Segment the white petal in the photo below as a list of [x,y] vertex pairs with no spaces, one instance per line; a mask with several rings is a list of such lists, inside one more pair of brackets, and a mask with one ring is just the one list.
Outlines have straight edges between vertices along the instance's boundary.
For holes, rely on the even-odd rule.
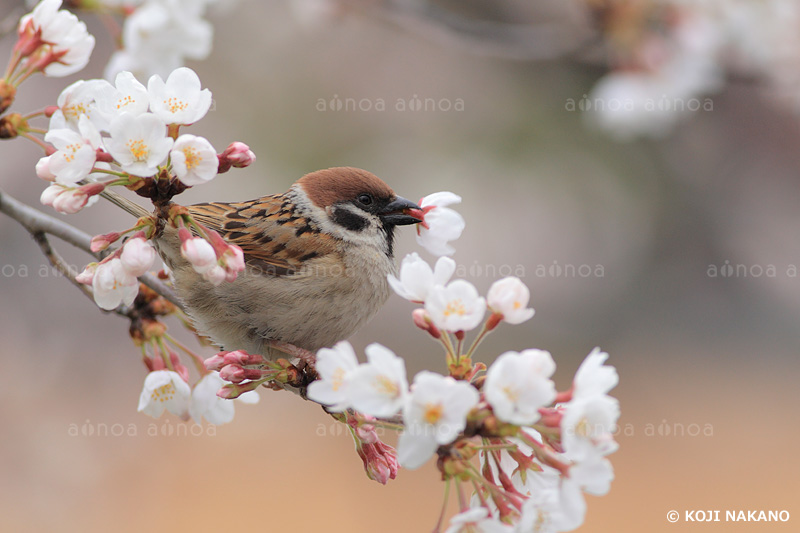
[[428,435],[424,434],[418,435],[412,435],[409,431],[405,431],[399,436],[398,443],[398,459],[402,467],[409,469],[415,469],[421,466],[433,456],[438,446],[433,435]]

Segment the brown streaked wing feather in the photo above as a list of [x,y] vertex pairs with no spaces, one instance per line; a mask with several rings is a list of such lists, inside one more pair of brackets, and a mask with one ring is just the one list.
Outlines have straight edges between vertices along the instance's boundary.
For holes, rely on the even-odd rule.
[[200,223],[218,232],[229,243],[238,245],[243,251],[246,263],[251,267],[261,270],[262,274],[281,276],[295,274],[306,261],[324,256],[337,250],[334,239],[328,235],[320,233],[319,227],[312,221],[295,213],[294,205],[282,195],[274,195],[239,203],[215,203],[197,204],[189,207],[191,214]]

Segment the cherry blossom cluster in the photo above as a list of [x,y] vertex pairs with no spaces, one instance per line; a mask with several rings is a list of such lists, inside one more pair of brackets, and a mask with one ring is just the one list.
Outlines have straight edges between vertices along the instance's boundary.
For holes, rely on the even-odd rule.
[[18,40],[14,47],[10,64],[5,76],[6,80],[17,84],[36,72],[42,72],[46,75],[54,77],[64,77],[79,71],[87,65],[95,45],[95,39],[88,32],[85,24],[69,11],[59,9],[63,0],[42,0],[30,13],[22,17],[18,26]]
[[[317,353],[316,370],[319,378],[308,386],[308,397],[326,406],[328,412],[345,414],[371,428],[382,419],[401,429],[397,453],[400,467],[417,469],[434,456],[448,486],[454,482],[464,503],[463,486],[474,490],[470,505],[462,504],[462,512],[452,519],[450,531],[544,531],[570,531],[583,523],[586,507],[582,492],[598,495],[607,493],[614,472],[606,456],[617,449],[613,436],[619,414],[618,401],[607,394],[618,382],[615,368],[604,365],[608,355],[595,348],[578,370],[571,389],[558,393],[552,379],[556,366],[549,352],[537,349],[503,352],[490,367],[471,361],[481,340],[502,323],[522,324],[535,314],[529,306],[529,290],[518,278],[510,277],[495,281],[484,298],[468,280],[451,280],[456,265],[450,257],[439,257],[433,268],[415,253],[404,258],[398,277],[388,277],[398,295],[423,306],[412,313],[414,323],[444,346],[449,376],[423,370],[409,384],[403,359],[384,346],[373,344],[366,348],[366,362],[360,363],[351,345],[345,341]],[[469,349],[464,348],[465,333],[484,324]],[[386,454],[379,454],[375,461],[386,462]],[[480,467],[472,462],[478,455]]]
[[[111,55],[105,69],[105,77],[110,80],[120,72],[127,71],[146,77],[156,73],[164,77],[174,70],[184,65],[186,60],[202,60],[207,58],[211,51],[214,33],[212,25],[206,18],[209,8],[218,6],[227,7],[235,0],[72,0],[69,4],[71,8],[101,15],[105,21],[114,20],[114,24],[108,25],[119,48]],[[62,0],[43,0],[34,11],[37,19],[47,21],[51,27],[54,21],[52,16],[61,4]],[[49,75],[65,75],[81,69],[83,65],[72,67],[71,72],[55,74],[50,70],[61,71],[59,67],[51,68],[45,73]],[[82,49],[70,45],[71,54],[79,54]],[[60,17],[75,16],[62,10]],[[45,40],[49,40],[50,34],[45,33]]]
[[[181,252],[201,275],[216,284],[234,280],[245,267],[242,251],[196,221],[180,206],[169,201],[188,188],[205,183],[220,173],[250,165],[256,157],[246,144],[235,142],[218,154],[207,139],[180,131],[203,118],[212,104],[211,91],[203,88],[196,72],[183,67],[168,70],[166,80],[154,73],[144,86],[130,71],[118,71],[113,84],[101,79],[79,80],[61,91],[56,104],[27,115],[12,112],[0,117],[0,139],[26,138],[40,145],[46,153],[36,164],[36,175],[50,183],[41,195],[40,202],[64,214],[75,214],[115,187],[124,187],[164,207],[166,222],[176,226],[182,242]],[[99,257],[74,278],[86,286],[98,307],[127,315],[131,320],[130,332],[150,372],[145,381],[138,410],[157,417],[166,409],[182,418],[218,424],[232,420],[234,404],[216,395],[223,382],[218,373],[206,370],[200,357],[169,334],[161,317],[182,314],[178,308],[139,281],[155,267],[157,252],[151,241],[160,223],[157,215],[141,216],[132,228],[95,236],[90,249]],[[95,41],[75,15],[61,8],[62,0],[43,0],[19,21],[16,44],[4,77],[0,82],[0,115],[14,103],[19,85],[36,73],[57,77],[76,73],[88,63]],[[168,1],[160,2],[73,2],[71,6],[101,12],[120,10],[127,16],[126,32],[132,47],[127,50],[141,61],[162,61],[161,66],[182,63],[182,58],[200,52],[193,37],[210,39],[210,29],[204,21],[197,20],[210,2]],[[191,387],[189,373],[177,350],[182,351],[196,367],[200,378]],[[50,118],[47,131],[33,126],[28,122],[39,117]],[[257,397],[255,393],[238,395],[251,404]],[[123,244],[114,250],[111,246],[120,240]],[[175,42],[188,49],[174,48]]]
[[157,74],[164,76],[184,65],[185,59],[202,60],[207,58],[212,48],[213,26],[204,18],[208,6],[220,2],[218,0],[102,0],[105,9],[117,7],[124,17],[121,34],[118,38],[122,48],[114,53],[106,66],[105,77],[110,80],[120,72],[127,71],[146,76]]
[[[458,492],[460,511],[451,521],[449,531],[569,531],[583,523],[586,507],[583,494],[605,495],[614,476],[608,456],[618,448],[613,436],[620,412],[618,402],[608,394],[619,380],[615,369],[605,364],[608,355],[596,348],[581,365],[568,391],[558,391],[552,379],[556,366],[549,352],[537,349],[504,352],[489,366],[473,361],[483,340],[503,324],[520,325],[533,317],[529,289],[516,276],[497,280],[484,297],[468,280],[454,279],[453,243],[465,229],[464,218],[451,207],[462,200],[453,192],[437,192],[419,201],[417,243],[438,258],[433,267],[414,252],[404,258],[397,274],[388,276],[388,283],[399,296],[419,305],[412,313],[413,323],[444,349],[447,375],[423,370],[409,382],[404,359],[378,343],[367,346],[363,363],[346,340],[315,354],[275,341],[270,346],[288,357],[275,359],[238,350],[219,353],[205,360],[168,333],[163,317],[185,318],[177,307],[152,288],[170,278],[163,270],[152,277],[158,253],[151,241],[169,224],[177,230],[181,253],[195,271],[214,284],[234,281],[245,268],[243,251],[200,223],[172,199],[192,186],[201,185],[233,167],[246,167],[256,159],[246,144],[234,142],[219,154],[207,139],[180,131],[202,119],[211,107],[211,94],[193,70],[180,66],[184,58],[206,54],[211,31],[201,17],[211,0],[77,2],[82,8],[122,10],[127,18],[123,31],[125,48],[113,57],[114,84],[104,80],[79,80],[62,91],[55,105],[25,116],[14,112],[0,117],[0,138],[24,137],[39,144],[46,152],[36,165],[36,174],[49,183],[40,200],[62,214],[75,214],[104,195],[114,200],[110,187],[124,187],[153,202],[153,216],[120,202],[140,217],[131,228],[94,236],[90,248],[98,259],[73,278],[98,306],[130,318],[130,333],[147,370],[137,410],[155,418],[167,411],[184,420],[221,424],[233,420],[235,398],[249,404],[258,401],[257,388],[291,389],[324,406],[327,412],[348,427],[368,477],[384,484],[397,476],[399,467],[414,469],[435,458],[447,490]],[[5,76],[0,82],[0,115],[13,104],[18,85],[37,72],[56,77],[76,72],[87,63],[95,42],[75,16],[61,9],[61,0],[43,0],[20,22],[17,41]],[[378,439],[378,427],[400,431],[397,450]],[[143,85],[130,70],[161,69]],[[51,119],[47,131],[30,125],[28,121],[41,115]],[[197,377],[193,384],[188,365],[194,365]],[[469,344],[468,332],[478,331]]]
[[[404,359],[377,342],[365,348],[366,361],[362,363],[347,340],[306,357],[310,375],[283,358],[276,361],[242,351],[222,352],[204,361],[205,370],[218,372],[222,385],[216,394],[221,398],[237,398],[262,386],[305,388],[305,394],[349,428],[368,477],[383,484],[396,477],[399,466],[415,470],[434,457],[448,488],[455,484],[462,510],[451,522],[450,531],[570,531],[583,523],[586,509],[583,493],[602,495],[608,491],[614,473],[607,456],[618,448],[613,436],[619,414],[618,401],[607,394],[619,381],[615,369],[604,364],[608,355],[595,348],[580,367],[569,390],[558,392],[552,379],[556,366],[549,352],[537,349],[504,352],[490,367],[472,361],[482,340],[502,324],[520,325],[534,316],[528,287],[516,276],[495,281],[484,298],[468,280],[451,279],[456,269],[451,242],[460,236],[465,226],[462,216],[449,207],[462,199],[450,192],[439,192],[421,199],[417,242],[438,258],[433,267],[415,252],[404,257],[397,276],[390,275],[387,280],[398,295],[421,306],[412,312],[413,322],[443,347],[449,375],[422,370],[409,382]],[[376,426],[400,431],[397,450],[377,439]],[[479,330],[469,347],[465,343],[467,332]],[[463,493],[467,486],[472,492],[472,499]]]
[[713,104],[706,97],[722,89],[726,77],[737,75],[758,81],[769,92],[794,109],[800,109],[795,87],[800,57],[800,39],[796,31],[800,24],[800,5],[795,2],[780,0],[747,1],[743,0],[680,0],[632,2],[621,0],[591,2],[590,9],[596,12],[595,20],[600,21],[611,69],[577,105],[591,122],[623,140],[641,136],[663,136],[670,132],[678,121]]
[[[197,74],[189,68],[178,68],[164,81],[157,74],[151,77],[146,88],[129,72],[118,73],[114,85],[102,80],[77,81],[61,92],[55,105],[50,110],[50,127],[43,140],[51,144],[50,154],[40,159],[36,166],[37,175],[52,183],[42,194],[41,202],[63,213],[75,213],[86,206],[108,187],[121,186],[138,191],[162,182],[177,194],[188,187],[206,183],[217,175],[222,164],[226,168],[247,166],[256,158],[244,143],[234,143],[219,155],[207,139],[187,133],[180,134],[180,127],[198,122],[206,114],[211,104],[211,91],[202,88]],[[216,233],[198,224],[178,205],[169,221],[180,229],[181,251],[199,273],[215,284],[233,280],[244,268],[243,254],[237,246],[228,244]],[[131,275],[132,270],[121,268],[114,253],[97,265],[90,265],[82,278],[92,283],[96,302],[104,309],[113,309],[121,303],[130,305],[136,295],[136,278],[151,268],[153,261],[149,253],[139,261],[148,265],[141,273]],[[94,252],[103,250],[128,232],[142,232],[143,238],[150,238],[156,227],[156,218],[139,219],[137,225],[124,232],[97,236],[93,242]],[[194,237],[187,225],[200,236]]]

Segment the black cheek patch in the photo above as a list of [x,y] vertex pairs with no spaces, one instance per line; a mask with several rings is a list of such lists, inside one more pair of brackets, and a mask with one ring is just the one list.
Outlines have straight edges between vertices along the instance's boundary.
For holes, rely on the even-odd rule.
[[342,208],[337,208],[333,210],[332,217],[333,222],[351,231],[359,232],[365,229],[369,225],[369,221],[365,218]]

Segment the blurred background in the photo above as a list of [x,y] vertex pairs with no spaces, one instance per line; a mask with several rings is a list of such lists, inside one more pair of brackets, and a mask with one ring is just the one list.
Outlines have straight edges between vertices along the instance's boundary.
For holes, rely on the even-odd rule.
[[[800,231],[800,119],[786,95],[799,90],[789,65],[767,71],[726,69],[695,95],[701,108],[685,113],[667,111],[666,127],[636,128],[589,112],[603,103],[597,86],[632,61],[613,49],[607,2],[593,2],[594,12],[575,2],[411,2],[428,10],[408,12],[406,2],[241,2],[213,14],[214,45],[208,60],[188,63],[214,95],[213,111],[190,131],[208,138],[218,149],[237,139],[248,143],[259,158],[253,166],[228,173],[183,195],[184,202],[241,200],[281,191],[306,172],[332,166],[353,165],[375,172],[408,199],[447,189],[462,196],[467,228],[456,245],[458,273],[484,291],[500,276],[516,274],[530,287],[536,316],[522,326],[503,326],[482,345],[479,357],[488,363],[505,350],[549,349],[558,365],[555,384],[566,390],[578,365],[594,346],[602,346],[620,373],[620,450],[611,457],[617,476],[607,497],[589,497],[584,532],[792,531],[800,519],[797,405]],[[258,406],[239,405],[233,423],[217,427],[189,425],[167,416],[155,421],[135,411],[146,371],[121,319],[101,312],[49,268],[29,235],[9,217],[0,216],[0,528],[4,531],[209,531],[243,526],[272,531],[429,531],[435,525],[445,489],[432,462],[382,487],[366,478],[349,436],[316,405],[264,389]],[[406,358],[410,377],[421,369],[445,370],[439,348],[410,323],[411,304],[394,296],[377,317],[351,340],[360,353],[369,342],[380,342]],[[96,16],[81,16],[99,41],[89,68],[67,79],[33,78],[20,92],[15,108],[25,112],[54,102],[61,89],[74,80],[101,77],[113,45]],[[41,150],[20,140],[0,144],[0,188],[35,207],[44,185],[32,172]],[[667,512],[693,510],[788,510],[790,523],[668,523]],[[126,228],[132,221],[104,201],[67,220],[93,234]],[[417,249],[411,231],[403,231],[397,249],[398,258]],[[80,269],[89,258],[62,245],[63,254]],[[637,125],[663,120],[631,107]],[[0,57],[9,57],[14,35],[0,41]],[[19,2],[0,3],[0,19],[15,11]],[[775,18],[750,21],[767,35]],[[659,88],[646,96],[678,97]]]

